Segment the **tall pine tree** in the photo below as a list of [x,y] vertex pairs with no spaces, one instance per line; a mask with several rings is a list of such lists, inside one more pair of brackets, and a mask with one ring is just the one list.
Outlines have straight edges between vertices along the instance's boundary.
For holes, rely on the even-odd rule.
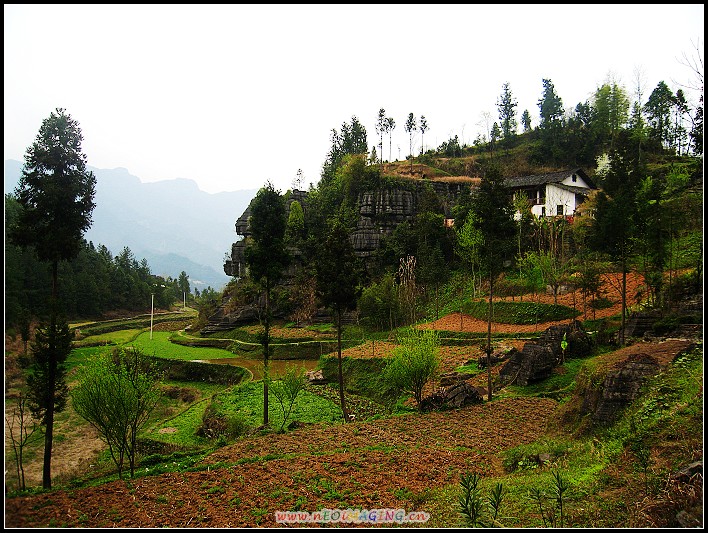
[[59,317],[58,286],[58,267],[60,262],[73,259],[80,253],[84,234],[91,226],[94,203],[96,179],[92,172],[86,170],[87,157],[80,148],[83,138],[79,125],[64,109],[58,108],[42,123],[35,141],[27,150],[20,180],[15,190],[15,195],[21,208],[16,224],[9,231],[9,238],[18,246],[34,249],[39,259],[51,265],[52,291],[49,322],[44,329],[46,336],[35,352],[36,385],[43,388],[35,396],[42,404],[38,406],[43,412],[42,422],[45,427],[45,441],[43,475],[43,488],[51,488],[51,457],[55,411],[63,406],[62,396],[65,385],[62,364],[66,358],[64,336],[69,327]]

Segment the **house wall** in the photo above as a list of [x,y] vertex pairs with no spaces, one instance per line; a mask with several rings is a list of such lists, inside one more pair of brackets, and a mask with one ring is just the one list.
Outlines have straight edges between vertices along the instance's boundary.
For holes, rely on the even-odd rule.
[[[564,179],[561,183],[565,185],[572,186],[587,188],[590,188],[588,184],[579,176],[577,174],[573,174]],[[576,181],[573,181],[573,176],[575,176]]]
[[[531,210],[534,215],[538,217],[544,216],[554,216],[558,214],[557,208],[558,204],[563,206],[563,215],[569,216],[574,214],[576,206],[575,197],[575,193],[561,189],[552,184],[546,184],[545,203],[541,205],[533,205]],[[578,181],[582,181],[579,177]],[[577,182],[573,185],[577,185]]]

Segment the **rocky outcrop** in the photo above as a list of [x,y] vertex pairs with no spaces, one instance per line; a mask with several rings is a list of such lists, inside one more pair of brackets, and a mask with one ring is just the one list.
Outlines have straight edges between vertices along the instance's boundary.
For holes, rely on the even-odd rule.
[[635,399],[639,396],[641,387],[648,378],[658,374],[661,370],[661,366],[656,358],[646,353],[639,353],[630,356],[616,365],[614,369],[607,374],[600,387],[585,394],[581,410],[582,414],[591,414],[593,422],[600,424],[607,424],[615,420],[620,412]]
[[314,370],[306,372],[305,376],[309,383],[315,385],[323,385],[327,383],[327,381],[323,374],[323,370],[319,369],[318,370]]
[[368,257],[379,248],[382,237],[390,235],[397,225],[405,221],[410,221],[416,216],[416,198],[412,191],[394,189],[388,190],[369,191],[360,193],[357,201],[359,208],[359,217],[356,230],[352,233],[351,238],[355,254],[360,257]]
[[639,397],[647,381],[666,369],[680,355],[689,353],[696,348],[696,343],[689,339],[671,339],[659,342],[640,342],[596,357],[592,365],[582,367],[576,378],[576,389],[571,400],[565,404],[560,419],[565,423],[572,425],[579,423],[578,431],[585,432],[597,427],[607,425],[617,420],[623,410]]
[[[251,205],[249,205],[239,217],[235,224],[235,232],[244,238],[232,244],[231,251],[224,263],[224,272],[228,275],[234,277],[245,277],[247,270],[244,253],[246,246],[246,242],[251,233],[249,222],[251,214]],[[289,210],[290,205],[293,201],[297,200],[304,208],[307,201],[307,191],[294,190],[288,195],[286,208]],[[288,250],[292,255],[299,257],[301,251],[297,250]]]
[[221,305],[213,315],[209,317],[209,322],[200,332],[201,335],[207,335],[222,331],[228,331],[240,326],[251,324],[259,319],[259,308],[253,305],[245,306],[240,306],[233,311],[228,313],[225,310],[225,306]]
[[[391,234],[401,222],[412,221],[418,213],[419,200],[428,187],[434,192],[446,217],[451,217],[453,208],[458,202],[460,196],[469,192],[470,183],[453,183],[422,180],[409,182],[406,187],[373,190],[359,193],[357,200],[358,218],[356,227],[350,236],[356,255],[366,260],[380,247],[382,238]],[[231,252],[224,264],[224,270],[227,275],[240,277],[245,275],[246,269],[244,254],[246,239],[250,236],[249,219],[251,211],[249,206],[236,221],[235,228],[238,235],[243,236],[243,240],[232,244]],[[305,209],[307,202],[307,191],[293,190],[288,197],[288,205],[296,199]]]
[[438,390],[438,391],[424,398],[421,403],[421,410],[426,411],[459,408],[470,405],[482,403],[483,399],[479,391],[475,387],[464,381],[460,381],[452,386]]
[[[521,351],[512,350],[508,355],[508,362],[500,369],[499,379],[503,385],[514,384],[524,386],[550,377],[554,368],[562,363],[565,358],[584,356],[589,354],[592,346],[592,342],[589,336],[583,331],[579,322],[575,321],[573,323],[551,326],[541,334],[538,340],[526,342]],[[567,346],[564,352],[562,342],[565,335]]]
[[[418,207],[423,194],[430,194],[431,188],[446,217],[450,217],[453,209],[462,194],[469,192],[470,183],[457,183],[437,182],[426,180],[414,181],[402,182],[401,187],[363,191],[357,196],[358,216],[356,228],[350,236],[355,255],[364,260],[365,266],[368,260],[381,245],[383,238],[392,234],[395,228],[400,224],[407,221],[413,221],[418,213]],[[247,267],[245,259],[245,251],[251,232],[250,225],[251,205],[237,219],[235,226],[236,233],[244,238],[232,244],[231,249],[224,262],[224,272],[231,277],[241,278],[247,276]],[[295,246],[288,249],[291,261],[283,277],[282,284],[292,284],[304,261],[302,250]],[[302,205],[303,210],[307,211],[308,195],[307,191],[293,190],[287,196],[287,210],[295,199]],[[210,317],[209,328],[226,326],[227,321],[220,316]],[[352,320],[348,315],[346,320]]]
[[391,234],[397,226],[403,222],[412,221],[418,213],[418,209],[420,198],[426,187],[430,187],[434,192],[447,219],[452,216],[452,209],[457,203],[462,194],[469,192],[470,184],[423,181],[419,181],[410,189],[385,189],[373,191],[366,191],[359,194],[357,201],[359,208],[359,217],[356,228],[351,236],[352,242],[356,255],[365,259],[371,256],[380,246],[382,238]]
[[471,378],[474,377],[475,374],[461,372],[455,371],[451,371],[440,375],[440,387],[448,387]]

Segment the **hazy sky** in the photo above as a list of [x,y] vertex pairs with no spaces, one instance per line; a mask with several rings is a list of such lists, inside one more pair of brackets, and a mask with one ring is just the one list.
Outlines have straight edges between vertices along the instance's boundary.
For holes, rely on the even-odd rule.
[[[317,182],[330,145],[330,132],[356,116],[366,129],[369,149],[379,142],[375,124],[380,107],[395,120],[391,156],[395,160],[409,155],[409,137],[403,128],[409,113],[426,117],[425,147],[436,147],[456,134],[467,145],[486,130],[484,115],[498,122],[497,101],[506,82],[517,101],[517,119],[528,109],[536,126],[544,79],[551,79],[566,109],[586,100],[611,75],[634,97],[638,71],[643,84],[643,102],[662,79],[673,91],[697,78],[683,59],[703,57],[704,5],[509,5],[317,5],[4,5],[4,158],[22,160],[45,118],[61,106],[80,124],[89,165],[100,168],[124,167],[145,182],[177,178],[193,179],[209,193],[259,188],[269,181],[285,193],[301,168],[305,187]],[[421,151],[420,132],[413,138],[414,152]],[[699,93],[685,89],[689,101],[697,103]],[[389,159],[389,137],[384,138],[384,158]]]

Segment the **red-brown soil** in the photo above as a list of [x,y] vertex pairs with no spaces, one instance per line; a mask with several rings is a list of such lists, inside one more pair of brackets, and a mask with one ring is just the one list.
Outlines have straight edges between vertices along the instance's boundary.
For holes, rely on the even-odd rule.
[[[312,425],[287,433],[248,437],[220,449],[202,460],[203,471],[164,474],[108,483],[95,487],[54,491],[33,496],[5,498],[5,527],[257,527],[278,526],[274,512],[297,509],[310,512],[319,509],[401,509],[431,513],[428,526],[449,527],[460,522],[455,499],[429,498],[429,492],[458,483],[462,472],[476,472],[485,476],[503,475],[501,452],[518,445],[531,442],[546,434],[557,421],[557,403],[549,398],[500,398],[493,402],[437,413],[413,414],[336,426]],[[613,364],[640,350],[648,350],[664,364],[682,347],[673,341],[657,345],[638,344],[602,357],[605,364]],[[481,353],[477,347],[443,347],[441,371],[452,370]],[[380,357],[389,354],[395,345],[390,342],[376,342],[345,350],[345,357]],[[426,326],[440,329],[459,330],[460,315],[450,315]],[[494,324],[493,333],[543,330],[551,324],[524,327]],[[486,332],[487,323],[463,315],[463,331]],[[606,297],[616,303],[611,309],[597,310],[597,318],[618,314],[621,304],[618,297],[609,290]],[[521,517],[504,522],[507,527],[525,527]],[[628,295],[637,290],[640,281],[630,277]],[[572,295],[559,296],[559,303],[572,304]],[[476,378],[475,384],[486,386],[486,372]],[[633,474],[619,470],[613,474],[621,480]],[[523,341],[508,340],[502,342],[521,348]],[[628,482],[624,483],[628,499],[633,489]],[[553,296],[543,295],[541,301],[553,301]],[[62,459],[57,453],[55,465]]]
[[335,426],[310,426],[290,433],[248,438],[221,449],[206,458],[203,463],[215,466],[203,471],[163,475],[109,483],[93,488],[61,490],[29,497],[17,497],[6,500],[6,527],[40,527],[44,526],[91,527],[245,527],[276,525],[274,511],[293,509],[298,504],[303,511],[315,511],[318,507],[374,509],[388,508],[449,514],[448,520],[455,520],[455,508],[437,511],[426,506],[426,492],[458,481],[461,473],[468,471],[490,476],[503,473],[499,451],[537,439],[543,432],[557,404],[549,399],[508,399],[450,412],[408,415],[374,421]]

